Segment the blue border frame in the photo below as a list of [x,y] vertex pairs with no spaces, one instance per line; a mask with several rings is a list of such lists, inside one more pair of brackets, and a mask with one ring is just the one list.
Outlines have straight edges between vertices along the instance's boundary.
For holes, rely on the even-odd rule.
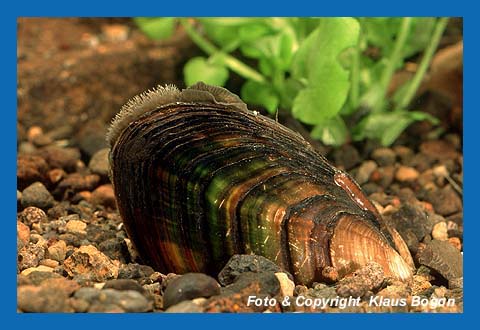
[[[13,321],[16,328],[60,327],[70,329],[84,329],[91,326],[106,328],[130,327],[192,328],[216,326],[243,329],[250,325],[272,328],[283,327],[312,327],[317,328],[346,326],[357,327],[399,326],[403,329],[424,327],[439,328],[465,327],[465,320],[474,322],[473,315],[477,309],[476,289],[469,281],[475,275],[471,256],[465,255],[466,289],[463,314],[439,314],[429,315],[407,314],[376,314],[372,315],[358,314],[322,314],[204,315],[129,314],[125,315],[83,314],[30,314],[16,314],[16,276],[12,270],[16,265],[15,235],[16,199],[14,192],[16,185],[16,86],[16,38],[16,18],[24,16],[142,16],[148,15],[165,16],[460,16],[464,17],[464,40],[478,40],[475,27],[476,21],[474,6],[458,1],[406,1],[391,3],[384,1],[344,1],[313,4],[313,1],[242,1],[234,2],[218,1],[202,2],[189,0],[180,2],[140,1],[131,2],[127,5],[111,1],[85,1],[68,3],[64,1],[37,1],[25,0],[19,2],[16,8],[5,9],[4,17],[1,21],[4,47],[2,53],[2,91],[4,126],[0,131],[3,153],[1,168],[3,188],[0,199],[4,229],[9,233],[2,237],[1,244],[4,257],[1,278],[3,296],[0,300],[3,323]],[[474,49],[476,41],[467,45],[464,57],[465,74],[464,93],[465,104],[464,123],[464,166],[465,172],[464,189],[465,247],[465,251],[473,251],[474,245],[470,244],[472,233],[478,232],[478,222],[474,208],[475,188],[478,183],[474,156],[476,149],[473,133],[479,118],[472,96],[478,94],[474,92],[474,79],[478,77],[477,54]]]

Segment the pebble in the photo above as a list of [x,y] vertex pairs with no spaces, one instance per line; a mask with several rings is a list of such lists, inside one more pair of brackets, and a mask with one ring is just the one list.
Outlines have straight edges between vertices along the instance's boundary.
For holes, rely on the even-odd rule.
[[207,275],[200,273],[187,273],[171,281],[166,288],[163,297],[164,308],[169,308],[169,307],[177,304],[182,301],[202,297],[209,297],[220,294],[220,286],[215,279]]
[[47,209],[53,206],[55,201],[53,197],[44,185],[40,182],[35,182],[23,190],[22,195],[21,203],[23,207],[34,206],[43,209]]
[[[56,273],[51,271],[51,269],[47,270],[49,271],[32,271],[27,273],[29,274],[25,275],[21,274],[19,275],[19,279],[23,279],[25,280],[25,284],[39,286],[44,281],[50,279],[63,278],[62,276]],[[44,268],[46,269],[50,268],[49,266],[48,268]]]
[[456,151],[454,146],[448,142],[443,140],[432,140],[430,141],[426,141],[421,144],[419,148],[420,152],[425,155],[434,160],[440,160],[453,159],[457,158],[458,154]]
[[229,260],[224,267],[220,272],[218,276],[219,283],[225,286],[230,284],[234,282],[239,275],[246,272],[274,272],[272,273],[282,272],[287,273],[289,278],[293,280],[293,277],[274,263],[268,259],[264,257],[256,255],[233,255]]
[[235,282],[222,289],[222,294],[227,295],[234,294],[242,291],[245,295],[267,295],[273,297],[279,294],[281,289],[280,284],[274,272],[262,272],[258,273],[250,272],[246,272],[241,274],[236,278]]
[[64,240],[59,240],[54,242],[49,246],[47,250],[48,252],[47,254],[49,258],[55,260],[62,263],[66,256],[67,250],[67,246]]
[[69,191],[77,192],[85,190],[90,191],[97,187],[100,180],[99,176],[95,174],[86,174],[74,173],[69,175],[59,183],[55,191],[62,192],[68,189]]
[[406,165],[410,164],[411,161],[414,155],[414,154],[413,150],[405,146],[399,145],[395,146],[394,145],[393,149],[396,154],[400,160],[402,164]]
[[345,170],[349,170],[355,167],[361,161],[360,156],[356,148],[349,144],[345,144],[339,148],[334,150],[333,155],[334,163],[338,166],[342,166]]
[[128,26],[121,24],[109,24],[107,25],[102,25],[101,30],[102,28],[102,33],[105,39],[110,42],[120,42],[128,40],[129,30]]
[[88,158],[90,158],[98,151],[104,148],[108,147],[105,137],[107,132],[106,131],[106,126],[103,120],[99,118],[95,118],[84,123],[78,132],[75,133],[75,137],[76,143],[80,148],[83,154],[87,155]]
[[431,190],[427,192],[425,199],[433,205],[435,212],[441,215],[446,216],[459,212],[463,210],[462,200],[451,186],[448,185],[443,188],[439,189]]
[[66,172],[62,169],[57,169],[59,168],[51,170],[47,173],[47,176],[49,180],[50,183],[54,185],[61,181],[62,180],[67,176]]
[[369,161],[364,161],[358,169],[356,177],[357,183],[361,185],[367,182],[369,179],[371,175],[377,168],[378,167],[376,162],[371,160]]
[[68,296],[72,295],[73,293],[79,289],[80,289],[80,285],[76,282],[63,277],[51,277],[53,278],[48,278],[44,280],[41,284],[42,287],[49,287],[53,289],[59,290],[66,294]]
[[142,279],[147,278],[154,274],[154,270],[150,266],[137,264],[138,263],[128,263],[130,264],[125,264],[120,267],[118,275],[118,279]]
[[449,243],[459,251],[462,251],[462,243],[460,239],[461,238],[455,237],[449,237],[448,240]]
[[374,171],[371,175],[370,179],[375,182],[376,182],[381,186],[384,188],[388,188],[392,183],[394,178],[395,171],[395,167],[392,165],[389,166],[381,167]]
[[113,289],[121,291],[131,290],[136,291],[142,294],[143,295],[147,294],[146,293],[145,289],[136,281],[128,279],[115,279],[113,280],[108,280],[103,287],[103,289]]
[[88,304],[83,304],[85,309],[89,312],[146,312],[152,310],[152,303],[139,292],[132,290],[121,291],[112,289],[104,289],[100,290],[95,288],[83,287],[76,291],[74,295],[76,299],[85,301]]
[[454,278],[463,277],[463,258],[461,253],[447,241],[434,240],[429,241],[423,248],[420,248],[416,256],[419,263],[428,267],[436,271],[446,279],[449,280]]
[[111,238],[101,242],[98,246],[99,250],[100,250],[110,258],[112,259],[116,259],[120,261],[124,264],[130,262],[130,256],[127,245],[124,239],[117,237]]
[[92,173],[97,174],[105,178],[109,177],[108,176],[109,170],[109,162],[108,157],[110,148],[103,148],[96,152],[92,157],[89,162],[88,167],[91,171]]
[[53,272],[53,268],[42,265],[40,265],[40,266],[28,268],[23,270],[20,274],[26,276],[27,276],[32,273],[37,272]]
[[46,177],[49,167],[46,161],[42,157],[31,155],[19,155],[17,158],[17,189],[22,190],[33,183],[38,181],[41,182],[46,182]]
[[79,235],[86,235],[86,231],[87,225],[86,223],[80,220],[71,220],[67,222],[63,228],[59,228],[63,231],[74,234]]
[[277,272],[279,273],[275,273],[275,275],[280,285],[280,293],[282,297],[293,296],[294,291],[295,287],[295,283],[289,278],[287,274],[282,272]]
[[119,263],[117,260],[112,261],[105,255],[92,245],[86,245],[76,249],[74,253],[64,261],[64,267],[69,276],[82,275],[86,276],[88,279],[99,282],[118,277]]
[[55,260],[47,258],[47,259],[40,260],[39,264],[42,265],[49,267],[54,269],[55,268],[59,265],[59,262]]
[[72,172],[76,170],[76,165],[78,160],[80,160],[80,151],[76,148],[65,148],[54,146],[48,146],[39,150],[38,153],[39,156],[43,157],[52,169],[56,168],[60,168],[68,172]]
[[17,263],[19,270],[23,270],[38,266],[40,261],[44,258],[45,254],[45,249],[42,245],[38,244],[32,244],[30,243],[19,250],[17,256]]
[[336,289],[337,294],[342,297],[362,297],[367,295],[368,293],[380,288],[384,282],[385,278],[384,272],[382,266],[374,262],[368,262],[365,266],[354,272],[352,276],[345,277],[338,282]]
[[395,179],[400,182],[407,182],[414,181],[419,177],[419,173],[415,168],[402,165],[400,166],[399,166],[395,173]]
[[371,158],[376,161],[376,163],[382,166],[394,165],[396,160],[396,155],[395,153],[392,149],[384,147],[382,148],[378,148],[372,151]]
[[30,239],[30,230],[28,226],[19,221],[17,221],[17,249],[19,250],[23,248],[23,247],[27,245]]
[[113,209],[117,208],[116,207],[116,201],[114,193],[113,186],[110,184],[106,184],[100,186],[93,191],[91,196],[91,200],[93,204],[96,204]]
[[17,290],[17,305],[18,309],[24,312],[37,312],[48,313],[69,312],[73,312],[73,308],[68,304],[68,296],[63,291],[56,288],[48,287],[38,287],[26,285],[24,286],[20,286]]
[[198,303],[193,302],[195,301],[190,300],[186,300],[167,308],[165,312],[170,313],[200,313],[204,311],[203,307]]
[[443,240],[441,241],[448,240],[448,236],[447,223],[445,222],[438,222],[433,226],[432,233],[432,238],[438,240]]
[[418,243],[423,240],[425,236],[431,233],[434,224],[431,218],[419,204],[404,204],[395,211],[387,215],[385,215],[386,221],[395,227],[395,228],[406,242],[410,250],[416,250]]

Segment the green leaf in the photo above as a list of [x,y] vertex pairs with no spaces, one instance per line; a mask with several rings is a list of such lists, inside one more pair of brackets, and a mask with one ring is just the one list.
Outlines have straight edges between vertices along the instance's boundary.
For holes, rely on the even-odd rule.
[[343,104],[344,104],[348,94],[349,80],[327,81],[318,81],[314,87],[307,87],[299,92],[293,102],[292,113],[294,117],[305,123],[315,125],[324,122],[325,120],[334,116],[341,110]]
[[325,119],[334,117],[341,109],[347,98],[350,85],[349,73],[339,62],[340,54],[346,49],[357,44],[359,33],[359,23],[353,18],[325,18],[320,21],[320,25],[310,34],[300,46],[293,59],[292,66],[292,76],[298,80],[307,79],[307,87],[298,93],[293,104],[292,114],[304,123],[313,124],[321,124]]
[[229,74],[228,69],[224,66],[220,64],[216,63],[214,59],[207,59],[203,57],[194,57],[187,62],[184,67],[184,79],[188,87],[194,84],[199,81],[202,81],[208,84],[214,85],[223,86],[228,78]]
[[339,146],[343,145],[346,141],[348,136],[348,128],[343,120],[340,116],[336,116],[329,119],[322,123],[315,126],[312,131],[311,136],[316,139],[321,140],[325,145]]
[[417,121],[427,120],[434,124],[438,124],[438,119],[424,112],[415,111],[397,110],[397,111],[385,113],[371,113],[360,122],[354,129],[352,133],[353,140],[361,140],[367,138],[379,140],[383,146],[390,146],[406,128],[414,122]]
[[138,17],[133,19],[139,28],[150,38],[155,40],[159,40],[169,38],[173,34],[175,25],[175,18],[156,18],[142,17]]
[[262,84],[252,81],[248,81],[242,86],[241,93],[242,99],[247,103],[259,105],[265,107],[269,113],[274,114],[278,107],[279,101],[278,97],[273,89],[268,85]]

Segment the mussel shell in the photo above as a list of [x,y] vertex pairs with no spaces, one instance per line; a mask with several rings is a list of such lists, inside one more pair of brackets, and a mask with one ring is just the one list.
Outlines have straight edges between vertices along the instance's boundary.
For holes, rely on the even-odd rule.
[[349,261],[357,266],[373,260],[383,265],[386,273],[404,279],[411,276],[412,261],[404,242],[394,230],[388,227],[354,181],[345,173],[336,169],[298,134],[269,118],[248,110],[238,97],[223,89],[205,85],[200,83],[181,92],[171,87],[154,91],[129,103],[113,125],[109,134],[111,175],[119,210],[128,233],[142,258],[159,271],[176,273],[203,272],[215,275],[232,255],[253,253],[264,256],[291,272],[300,284],[322,279],[322,270],[326,265],[347,271]]

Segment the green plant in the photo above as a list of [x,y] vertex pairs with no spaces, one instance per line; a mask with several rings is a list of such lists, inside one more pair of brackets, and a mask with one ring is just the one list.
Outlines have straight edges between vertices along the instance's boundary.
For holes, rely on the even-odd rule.
[[[199,18],[194,20],[185,18],[135,18],[137,25],[149,36],[156,39],[168,38],[173,32],[176,24],[180,24],[195,44],[208,55],[191,58],[184,67],[184,78],[187,86],[199,81],[224,86],[231,70],[246,79],[241,90],[241,96],[246,102],[262,106],[273,115],[278,111],[290,111],[295,118],[311,127],[311,135],[329,145],[341,145],[350,138],[356,141],[367,139],[377,139],[384,145],[391,145],[405,128],[415,121],[426,120],[436,124],[439,120],[423,112],[407,110],[431,61],[447,23],[448,18],[228,18]],[[387,89],[395,71],[403,67],[405,60],[422,52],[423,57],[413,78],[395,92],[393,96],[387,98]],[[366,49],[377,49],[379,54],[377,58],[365,55]],[[361,118],[352,124],[352,118]],[[245,60],[256,65],[247,65]]]

